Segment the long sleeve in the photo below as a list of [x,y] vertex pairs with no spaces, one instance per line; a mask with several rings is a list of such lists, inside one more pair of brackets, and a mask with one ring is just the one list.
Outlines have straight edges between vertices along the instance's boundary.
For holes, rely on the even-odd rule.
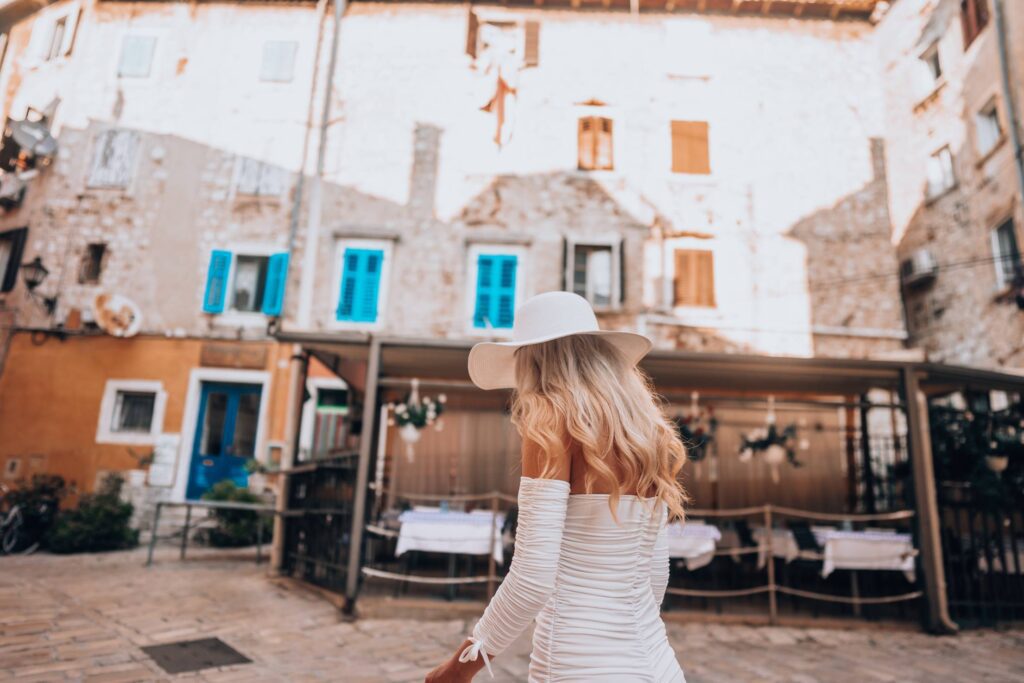
[[473,631],[472,642],[459,656],[462,661],[475,660],[478,653],[482,653],[490,671],[488,656],[500,654],[518,637],[548,601],[554,591],[570,487],[567,481],[521,477],[518,497],[518,525],[513,558],[509,571]]
[[652,593],[656,604],[660,606],[664,599],[669,579],[668,526],[663,516],[659,516],[659,527],[652,553],[650,571],[650,581]]

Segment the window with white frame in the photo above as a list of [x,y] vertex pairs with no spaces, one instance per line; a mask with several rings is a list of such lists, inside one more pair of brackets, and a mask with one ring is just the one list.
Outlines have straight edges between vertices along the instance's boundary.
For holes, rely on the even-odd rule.
[[51,62],[71,53],[81,10],[77,2],[39,12],[32,29],[27,52],[30,62]]
[[280,167],[247,157],[239,157],[236,178],[236,193],[240,195],[253,196],[278,197],[284,193],[286,178],[285,170]]
[[107,380],[101,406],[96,439],[97,443],[149,444],[154,442],[157,436],[162,432],[166,398],[161,382],[146,380]]
[[110,129],[97,134],[87,183],[90,188],[107,189],[123,189],[127,188],[133,176],[140,136],[135,131],[120,129]]
[[260,75],[260,80],[266,82],[291,82],[294,76],[295,64],[298,45],[297,41],[268,41],[264,42]]
[[952,153],[949,147],[945,146],[934,153],[929,157],[927,165],[927,197],[936,198],[954,187],[956,183]]
[[522,297],[522,266],[525,254],[525,249],[503,245],[493,245],[479,244],[471,246],[469,253],[468,282],[471,289],[467,298],[469,314],[470,329],[476,332],[506,333],[513,327],[515,309]]
[[124,78],[149,78],[151,71],[157,42],[157,38],[152,36],[128,34],[123,37],[118,65],[118,76]]
[[1016,236],[1014,221],[1011,217],[998,226],[992,233],[992,248],[997,287],[1001,289],[1011,284],[1022,270],[1021,256]]
[[391,263],[392,243],[388,240],[353,240],[339,240],[337,245],[335,275],[335,293],[332,325],[336,327],[372,327],[380,324],[385,307]]
[[211,252],[203,301],[203,311],[212,314],[236,313],[245,315],[256,314],[249,322],[260,322],[258,315],[279,316],[282,311],[289,264],[289,254],[264,245],[243,245],[232,250],[216,249]]
[[610,308],[621,302],[621,258],[622,243],[620,239],[594,240],[567,238],[566,243],[566,289],[586,298],[596,308]]
[[1001,140],[1003,135],[997,102],[993,99],[975,115],[975,123],[978,151],[981,156],[985,156],[995,148]]

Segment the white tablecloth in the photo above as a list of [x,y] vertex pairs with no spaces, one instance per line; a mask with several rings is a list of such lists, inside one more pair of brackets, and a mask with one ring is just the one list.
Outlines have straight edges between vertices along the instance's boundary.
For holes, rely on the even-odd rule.
[[[795,538],[790,529],[774,528],[771,531],[771,552],[773,557],[783,558],[788,563],[796,559],[820,559],[810,552],[800,550]],[[758,569],[762,569],[767,561],[765,531],[763,527],[759,527],[754,530],[753,534],[761,547],[758,554]],[[825,546],[827,534],[836,529],[826,526],[812,526],[811,529],[819,545]]]
[[676,522],[668,525],[668,535],[669,557],[684,559],[688,570],[695,570],[707,565],[712,561],[716,549],[717,543],[721,538],[721,531],[715,526],[700,522],[691,521],[684,524]]
[[493,520],[490,511],[457,512],[453,511],[446,512],[422,508],[402,513],[399,519],[401,523],[395,554],[399,556],[410,550],[459,554],[486,555],[492,553],[497,562],[503,562],[503,550],[501,532],[505,515],[498,513]]
[[827,577],[836,569],[855,569],[901,571],[911,583],[915,578],[914,558],[916,554],[910,534],[868,531],[846,531],[834,530],[825,534],[824,553],[822,576]]

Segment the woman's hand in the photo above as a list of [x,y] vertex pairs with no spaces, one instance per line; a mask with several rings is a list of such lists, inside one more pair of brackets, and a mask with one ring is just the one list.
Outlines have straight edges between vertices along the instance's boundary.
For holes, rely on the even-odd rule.
[[459,656],[466,648],[472,646],[471,642],[467,639],[456,651],[454,655],[426,675],[425,683],[470,683],[475,675],[485,666],[482,657],[464,662],[460,661]]

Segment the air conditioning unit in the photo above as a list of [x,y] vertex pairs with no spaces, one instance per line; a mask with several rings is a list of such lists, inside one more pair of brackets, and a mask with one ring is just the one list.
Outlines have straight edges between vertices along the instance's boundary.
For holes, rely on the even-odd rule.
[[936,261],[930,250],[922,247],[912,252],[909,257],[901,261],[900,268],[901,282],[907,286],[919,286],[932,282],[936,275],[938,268]]

